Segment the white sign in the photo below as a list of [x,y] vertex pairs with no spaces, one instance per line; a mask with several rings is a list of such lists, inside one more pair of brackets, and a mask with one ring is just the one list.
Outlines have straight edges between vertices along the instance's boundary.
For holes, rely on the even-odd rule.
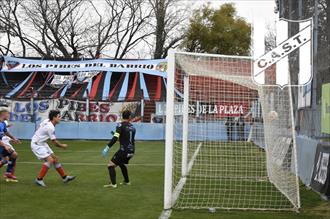
[[61,85],[70,84],[72,83],[74,79],[74,75],[57,75],[55,74],[52,80],[51,85]]
[[[300,27],[300,31],[291,37],[279,43],[279,41],[277,47],[270,51],[260,57],[256,58],[253,64],[253,81],[259,85],[278,85],[282,87],[288,85],[304,85],[311,81],[312,75],[312,71],[311,67],[312,63],[312,27],[312,19],[300,21],[294,21],[295,22],[299,22]],[[294,51],[298,50],[299,48],[299,63],[300,61],[299,70],[297,73],[299,78],[298,84],[290,84],[289,77],[289,59],[287,59],[288,55]],[[288,35],[288,23],[293,21],[281,20],[277,22],[281,25],[277,25],[277,40],[282,39],[284,35]],[[276,64],[276,75],[275,73],[267,78],[267,74],[265,77],[265,70]],[[266,84],[270,82],[269,77],[270,79],[274,78],[275,84]],[[259,42],[255,41],[254,44],[261,44],[265,41]],[[261,28],[260,25],[255,28]],[[255,49],[259,47],[255,45]],[[256,32],[259,30],[253,30]],[[285,34],[280,34],[283,32]]]
[[76,83],[84,83],[88,82],[88,81],[99,73],[100,72],[96,72],[90,71],[92,72],[77,72],[76,75]]
[[329,158],[330,153],[323,153],[321,152],[319,156],[319,158],[317,164],[317,171],[318,169],[316,176],[315,174],[314,180],[324,185],[326,181],[327,177]]

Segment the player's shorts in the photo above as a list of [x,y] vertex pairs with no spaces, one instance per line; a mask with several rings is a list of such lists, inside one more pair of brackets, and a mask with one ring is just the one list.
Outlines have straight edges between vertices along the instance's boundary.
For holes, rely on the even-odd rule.
[[39,160],[43,160],[48,157],[52,154],[54,153],[47,143],[46,142],[40,143],[31,142],[31,147],[32,151]]
[[111,160],[114,164],[119,165],[124,164],[128,164],[130,159],[132,158],[134,154],[132,153],[128,153],[124,151],[119,149],[114,155]]

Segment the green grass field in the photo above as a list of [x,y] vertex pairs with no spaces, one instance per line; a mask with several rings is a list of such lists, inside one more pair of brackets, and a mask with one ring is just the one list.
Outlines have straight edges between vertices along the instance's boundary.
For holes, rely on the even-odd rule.
[[[54,169],[50,170],[45,179],[48,188],[41,188],[34,185],[33,181],[40,168],[41,162],[36,159],[30,150],[29,142],[25,142],[21,145],[15,146],[19,154],[19,159],[16,172],[20,183],[8,183],[0,178],[0,218],[21,219],[96,219],[157,219],[162,211],[163,193],[164,142],[137,142],[137,152],[129,167],[129,172],[132,184],[131,186],[121,186],[116,189],[104,189],[102,185],[108,182],[108,175],[106,167],[107,160],[100,156],[100,151],[106,143],[101,141],[63,141],[71,146],[66,150],[54,149],[68,173],[76,175],[77,179],[70,184],[64,185]],[[316,193],[307,190],[301,185],[302,208],[300,213],[288,212],[266,212],[244,211],[219,211],[211,215],[207,210],[174,210],[171,219],[205,219],[209,218],[234,219],[243,219],[254,218],[271,219],[275,218],[286,219],[294,218],[325,219],[330,219],[330,203],[322,201]],[[116,180],[121,181],[122,177],[118,168]],[[115,151],[113,147],[112,153]],[[2,167],[1,173],[4,171]]]

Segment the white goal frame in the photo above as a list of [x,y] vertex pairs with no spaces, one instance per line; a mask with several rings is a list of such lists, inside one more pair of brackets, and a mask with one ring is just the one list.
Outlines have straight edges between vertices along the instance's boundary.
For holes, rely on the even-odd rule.
[[[246,58],[252,59],[251,57],[241,56],[226,56],[220,55],[204,54],[181,52],[177,52],[174,50],[169,50],[167,59],[168,63],[167,74],[167,88],[166,111],[165,156],[164,186],[164,205],[163,207],[165,211],[172,209],[186,181],[186,176],[188,175],[197,154],[202,143],[199,144],[189,163],[188,162],[188,127],[189,117],[188,113],[189,103],[189,76],[184,74],[183,81],[183,95],[182,126],[182,142],[181,173],[181,177],[177,185],[173,189],[173,172],[174,164],[173,166],[174,157],[173,159],[174,145],[174,135],[175,115],[174,111],[175,103],[175,54],[184,54],[213,57],[223,57]],[[296,175],[296,183],[298,195],[298,207],[296,210],[297,212],[300,207],[299,184],[299,179]],[[295,138],[293,138],[293,153],[297,155]],[[294,161],[294,166],[296,173],[298,173],[297,160],[296,155]],[[293,112],[291,112],[292,121],[294,124],[293,116]],[[293,129],[293,136],[295,133]],[[290,99],[291,98],[291,91],[290,94]]]

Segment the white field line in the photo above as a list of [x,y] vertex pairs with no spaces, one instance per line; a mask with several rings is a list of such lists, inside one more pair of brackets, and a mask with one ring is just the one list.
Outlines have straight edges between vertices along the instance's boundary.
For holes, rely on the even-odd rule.
[[[67,149],[59,151],[59,153],[101,153],[101,149],[96,151],[95,149],[95,151],[83,150],[65,150]],[[143,151],[142,153],[155,154],[163,154],[164,152],[147,151]],[[24,149],[22,150],[16,147],[17,148],[15,148],[18,153],[21,152],[29,152],[33,153],[32,152],[31,150]],[[115,151],[114,149],[113,151]]]
[[[60,163],[64,165],[81,166],[105,166],[107,165],[107,161],[103,162],[105,163],[85,163],[67,162],[62,162]],[[128,164],[128,166],[156,166],[162,167],[165,165],[163,164],[142,163],[138,163],[134,164],[134,163],[132,164]],[[19,164],[23,164],[38,165],[42,164],[42,162],[37,162],[21,161],[23,162],[18,161]]]

